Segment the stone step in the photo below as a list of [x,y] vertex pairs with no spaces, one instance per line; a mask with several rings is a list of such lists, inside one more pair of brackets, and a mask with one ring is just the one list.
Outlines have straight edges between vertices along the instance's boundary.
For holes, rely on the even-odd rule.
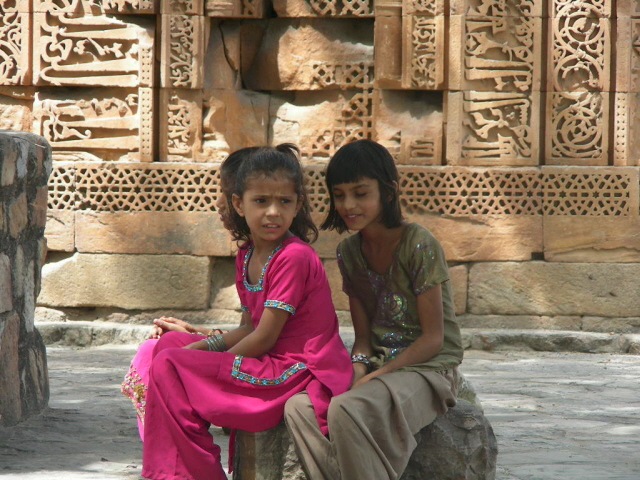
[[[493,351],[531,351],[640,354],[640,334],[618,333],[603,333],[561,330],[535,330],[462,328],[463,344],[466,349]],[[134,345],[146,339],[150,329],[149,325],[141,325],[96,321],[74,321],[58,322],[40,321],[36,321],[36,326],[40,332],[46,345],[85,347],[108,345]],[[354,334],[352,327],[340,326],[340,334],[347,348],[352,347]],[[235,324],[215,325],[224,329],[235,328]]]

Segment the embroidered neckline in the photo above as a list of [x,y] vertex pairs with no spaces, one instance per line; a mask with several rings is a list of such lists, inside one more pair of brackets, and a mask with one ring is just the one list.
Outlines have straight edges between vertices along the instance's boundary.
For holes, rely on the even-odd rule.
[[282,248],[282,244],[279,244],[269,255],[266,261],[261,270],[261,272],[257,283],[252,285],[248,282],[247,277],[248,263],[251,256],[254,250],[254,246],[250,245],[244,257],[243,262],[242,272],[243,282],[246,289],[251,292],[260,291],[264,288],[262,287],[265,272],[273,256]]

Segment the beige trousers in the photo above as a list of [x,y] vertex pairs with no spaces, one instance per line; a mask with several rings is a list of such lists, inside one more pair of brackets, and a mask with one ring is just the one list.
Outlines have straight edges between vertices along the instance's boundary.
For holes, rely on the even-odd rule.
[[455,405],[455,371],[441,372],[396,372],[379,376],[360,386],[332,399],[328,411],[329,439],[320,432],[308,395],[304,392],[295,395],[285,404],[285,421],[309,480],[395,480],[401,476],[416,445],[414,435],[424,427],[434,421],[436,415],[445,413],[448,408]]

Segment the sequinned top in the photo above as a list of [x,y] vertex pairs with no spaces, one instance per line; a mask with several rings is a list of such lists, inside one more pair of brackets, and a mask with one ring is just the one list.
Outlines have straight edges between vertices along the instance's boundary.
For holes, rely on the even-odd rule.
[[437,284],[441,285],[443,303],[444,337],[443,347],[439,353],[424,363],[404,367],[399,370],[442,370],[454,367],[462,361],[463,351],[460,332],[455,317],[447,264],[440,244],[430,231],[416,223],[409,223],[404,230],[400,241],[394,251],[392,264],[384,275],[380,275],[370,268],[361,250],[361,235],[357,233],[345,239],[338,245],[337,252],[338,263],[343,277],[343,290],[348,296],[358,298],[364,307],[370,321],[374,354],[371,360],[378,367],[390,360],[417,339],[421,332],[418,316],[416,296]]

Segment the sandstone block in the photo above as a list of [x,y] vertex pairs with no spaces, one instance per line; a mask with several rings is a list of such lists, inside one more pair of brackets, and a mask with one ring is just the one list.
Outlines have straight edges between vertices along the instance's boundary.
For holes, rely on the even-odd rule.
[[466,265],[460,265],[449,268],[449,275],[452,288],[455,312],[457,316],[466,313],[468,284],[468,269]]
[[49,209],[47,212],[47,220],[45,230],[45,236],[47,240],[47,246],[49,250],[54,251],[74,252],[75,248],[75,212],[72,210],[55,210]]
[[[230,310],[239,310],[241,306],[235,283],[235,259],[231,258],[219,258],[214,261],[211,277],[211,296],[213,309]],[[221,322],[219,318],[215,318],[211,320],[217,324]]]
[[[420,431],[416,436],[418,443],[400,480],[425,480],[425,472],[429,472],[429,479],[440,480],[456,478],[473,479],[486,479],[495,477],[497,450],[497,442],[490,423],[484,416],[480,407],[460,398],[457,406],[449,410],[446,415],[439,415],[434,422]],[[234,462],[234,478],[238,480],[302,480],[307,478],[301,466],[285,425],[282,423],[272,429],[254,433],[240,431],[236,432],[236,442]]]
[[[485,329],[540,330],[571,330],[578,331],[583,329],[584,324],[581,316],[544,316],[522,315],[474,315],[467,314],[456,317],[461,328],[468,329]],[[591,329],[584,327],[586,331]]]
[[38,301],[38,305],[55,307],[108,306],[130,309],[150,309],[169,308],[202,309],[207,307],[210,281],[209,258],[178,255],[121,255],[85,254],[79,253],[47,264],[42,268],[42,289]]
[[408,220],[414,221],[427,227],[441,243],[448,261],[489,261],[530,260],[532,253],[542,251],[542,218],[537,216],[514,215],[458,216],[444,216],[424,214],[412,214],[406,216]]
[[180,89],[173,88],[169,89],[163,87],[160,91],[160,120],[159,125],[161,141],[160,146],[160,154],[163,159],[169,161],[178,161],[192,159],[201,150],[202,136],[202,94],[200,90]]
[[471,266],[469,277],[469,313],[481,315],[575,315],[631,317],[636,315],[640,308],[640,299],[635,293],[637,286],[634,279],[640,274],[640,264],[587,264],[532,262],[521,263],[514,262],[494,263],[478,263]]
[[[206,29],[210,26],[208,17],[185,14],[177,15],[173,14],[167,15],[162,14],[161,19],[162,38],[161,53],[161,87],[166,88],[177,88],[198,89],[203,87],[204,80],[203,71]],[[198,5],[202,6],[202,2],[191,2]]]
[[252,90],[311,90],[344,88],[359,81],[363,75],[368,75],[368,68],[362,69],[363,65],[373,65],[373,29],[354,28],[354,23],[362,20],[345,19],[339,22],[323,19],[316,19],[312,22],[306,19],[277,19],[269,22],[255,56],[247,61],[243,60],[243,69],[242,74],[247,87]]
[[376,121],[374,127],[375,139],[389,150],[397,164],[420,165],[440,165],[442,161],[443,135],[443,114],[441,106],[429,93],[381,90],[374,93],[374,108]]
[[46,186],[42,186],[37,189],[36,197],[34,201],[32,206],[33,218],[33,224],[38,227],[44,228],[46,224],[47,214],[47,208],[48,192]]
[[160,254],[176,254],[222,256],[229,256],[231,252],[231,237],[222,225],[217,212],[107,212],[77,211],[75,222],[75,242],[78,252],[95,253]]

